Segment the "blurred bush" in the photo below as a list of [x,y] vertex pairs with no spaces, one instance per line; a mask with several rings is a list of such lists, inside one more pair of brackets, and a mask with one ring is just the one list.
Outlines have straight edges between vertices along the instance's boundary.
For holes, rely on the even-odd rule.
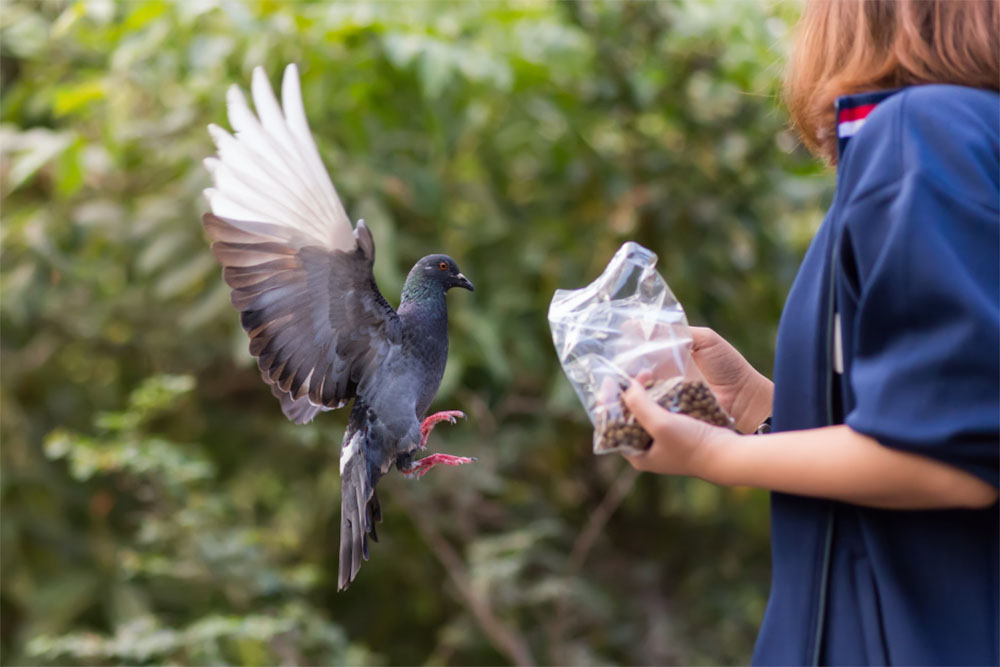
[[[831,189],[831,179],[798,147],[775,95],[793,6],[758,2],[428,3],[311,3],[208,1],[122,3],[93,1],[5,2],[0,13],[0,127],[2,391],[2,563],[0,644],[4,664],[502,664],[718,664],[746,662],[762,613],[768,581],[767,498],[759,492],[720,489],[694,480],[638,478],[618,457],[593,458],[588,425],[554,358],[544,314],[553,290],[589,283],[623,240],[635,239],[660,253],[660,267],[693,322],[716,327],[766,372],[783,297]],[[479,456],[476,466],[436,472],[417,483],[392,475],[383,482],[386,524],[357,582],[345,593],[335,593],[339,512],[338,449],[346,414],[329,413],[305,428],[286,423],[246,352],[246,342],[199,225],[208,178],[199,161],[214,151],[204,126],[225,121],[224,92],[262,64],[276,83],[285,62],[299,63],[309,121],[349,213],[367,220],[378,243],[377,279],[392,302],[411,263],[428,252],[448,251],[477,285],[476,293],[451,296],[452,353],[437,407],[464,409],[471,420],[435,431],[432,448]]]

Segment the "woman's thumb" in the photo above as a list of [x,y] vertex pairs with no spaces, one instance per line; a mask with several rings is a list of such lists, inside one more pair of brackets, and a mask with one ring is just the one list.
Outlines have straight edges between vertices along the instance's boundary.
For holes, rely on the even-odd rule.
[[651,426],[656,422],[659,415],[664,409],[656,403],[646,390],[637,382],[633,380],[623,396],[623,400],[626,406],[636,418],[639,423],[649,431]]

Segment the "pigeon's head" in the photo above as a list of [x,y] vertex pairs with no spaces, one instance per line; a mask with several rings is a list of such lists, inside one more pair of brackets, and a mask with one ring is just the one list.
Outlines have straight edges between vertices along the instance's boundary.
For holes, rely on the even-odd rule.
[[446,292],[453,287],[460,287],[474,292],[474,286],[460,271],[454,259],[446,255],[440,254],[434,254],[422,258],[413,268],[410,274],[411,277],[428,286],[432,285],[439,286],[442,292]]

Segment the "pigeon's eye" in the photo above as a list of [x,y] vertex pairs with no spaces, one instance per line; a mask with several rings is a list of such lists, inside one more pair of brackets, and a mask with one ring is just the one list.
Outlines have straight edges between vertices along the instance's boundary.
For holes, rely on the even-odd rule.
[[438,266],[441,271],[446,271],[448,268],[448,263],[441,261]]

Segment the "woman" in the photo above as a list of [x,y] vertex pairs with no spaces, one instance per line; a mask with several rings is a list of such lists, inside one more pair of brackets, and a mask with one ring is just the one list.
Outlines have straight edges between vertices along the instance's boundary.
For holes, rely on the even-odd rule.
[[807,2],[785,83],[790,110],[805,143],[837,167],[837,195],[806,256],[786,302],[779,329],[773,384],[750,367],[738,352],[711,330],[695,329],[693,353],[697,365],[742,432],[750,433],[772,415],[772,434],[744,437],[659,408],[636,382],[626,393],[626,402],[655,440],[649,452],[629,458],[636,468],[660,473],[696,476],[718,484],[763,487],[772,493],[773,586],[753,660],[760,664],[998,664],[998,588],[998,452],[1000,445],[1000,161],[998,157],[1000,8],[991,1],[833,0]]

